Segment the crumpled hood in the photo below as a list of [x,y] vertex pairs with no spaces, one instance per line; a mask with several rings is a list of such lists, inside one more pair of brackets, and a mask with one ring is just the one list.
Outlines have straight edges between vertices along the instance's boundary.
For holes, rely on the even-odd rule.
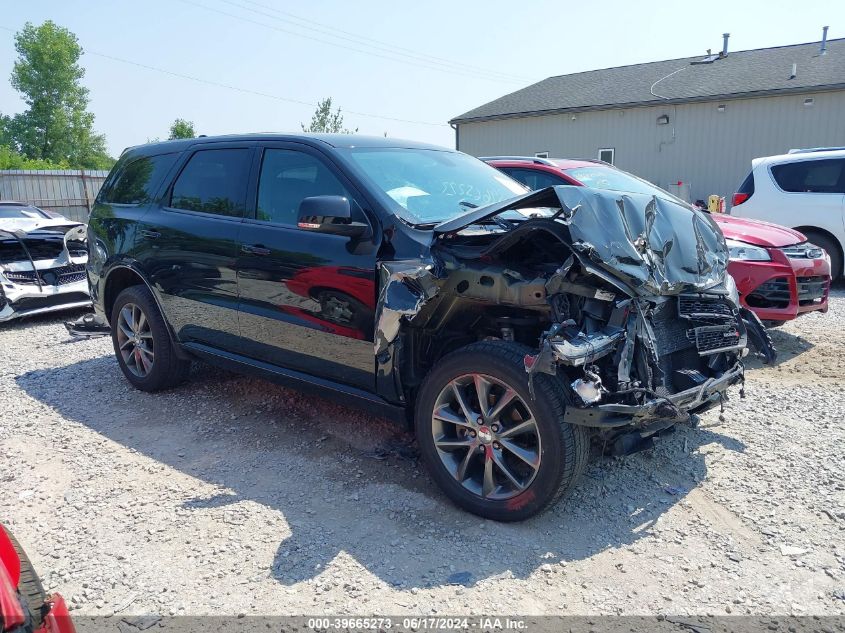
[[722,214],[712,214],[711,216],[719,227],[726,238],[740,241],[758,246],[769,247],[784,247],[804,242],[808,239],[802,233],[786,227],[762,221],[735,217]]
[[685,291],[706,289],[724,281],[729,254],[721,232],[709,215],[665,198],[640,194],[631,194],[573,186],[556,186],[537,191],[500,203],[477,209],[435,227],[434,232],[439,239],[508,211],[531,209],[533,213],[548,217],[551,209],[562,209],[555,221],[565,226],[571,248],[585,266],[604,273],[631,289],[632,293],[640,296],[677,294]]
[[71,221],[65,218],[6,218],[0,219],[0,230],[5,231],[11,231],[15,232],[20,231],[27,233],[38,230],[43,230],[58,229],[62,230],[82,225],[80,223]]

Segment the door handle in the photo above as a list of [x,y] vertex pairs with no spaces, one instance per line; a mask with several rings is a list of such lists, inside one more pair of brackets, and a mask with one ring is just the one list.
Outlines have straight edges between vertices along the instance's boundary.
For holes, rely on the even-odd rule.
[[271,250],[267,248],[260,245],[242,245],[241,250],[245,253],[264,256],[271,254]]
[[161,237],[161,233],[157,231],[153,230],[141,230],[141,236],[145,238],[151,239],[155,239]]

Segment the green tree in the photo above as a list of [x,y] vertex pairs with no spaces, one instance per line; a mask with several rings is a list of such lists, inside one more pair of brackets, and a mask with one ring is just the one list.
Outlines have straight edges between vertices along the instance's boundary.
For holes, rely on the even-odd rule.
[[344,127],[343,118],[340,107],[334,112],[332,112],[332,98],[330,97],[318,102],[317,108],[308,127],[301,123],[303,132],[310,133],[342,133],[347,134],[356,133],[359,129],[351,130]]
[[177,118],[171,126],[168,140],[181,139],[186,139],[195,138],[196,134],[194,129],[194,125],[192,121],[188,121],[180,118]]
[[18,54],[11,77],[11,85],[22,94],[27,110],[6,120],[4,136],[12,141],[13,149],[29,159],[68,164],[74,168],[109,168],[114,161],[107,154],[104,136],[93,131],[94,115],[88,111],[88,90],[80,83],[85,71],[78,63],[82,50],[74,34],[49,20],[38,26],[28,23],[15,35],[15,47]]
[[20,154],[11,147],[7,145],[0,144],[0,169],[34,170],[35,169],[66,169],[70,167],[66,162],[56,163],[39,159],[30,159]]

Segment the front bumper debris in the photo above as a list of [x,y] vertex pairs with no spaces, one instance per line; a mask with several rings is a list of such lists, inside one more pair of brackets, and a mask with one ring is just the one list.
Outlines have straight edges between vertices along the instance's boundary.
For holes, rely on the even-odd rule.
[[53,594],[48,596],[44,606],[49,610],[43,617],[42,625],[33,633],[77,633],[64,598],[59,594]]
[[109,325],[103,317],[96,313],[89,313],[84,315],[75,321],[69,321],[64,324],[67,330],[70,335],[79,338],[92,338],[109,335],[111,330]]
[[21,317],[68,309],[86,307],[91,305],[87,280],[78,281],[57,286],[53,285],[44,285],[40,287],[32,285],[22,285],[9,282],[0,270],[0,323]]
[[710,378],[701,385],[678,393],[659,397],[653,397],[639,405],[608,403],[586,407],[568,406],[564,415],[564,421],[571,424],[599,428],[614,428],[631,425],[635,427],[641,427],[659,421],[684,422],[690,420],[690,414],[704,411],[718,404],[722,399],[727,388],[744,380],[744,366],[739,362],[718,378]]

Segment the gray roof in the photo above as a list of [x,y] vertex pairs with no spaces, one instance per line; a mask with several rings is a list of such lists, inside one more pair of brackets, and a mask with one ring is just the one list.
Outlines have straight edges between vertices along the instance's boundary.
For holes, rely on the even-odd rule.
[[[703,59],[706,55],[604,69],[551,77],[485,104],[454,118],[451,123],[584,109],[594,110],[668,102],[675,103],[778,93],[807,92],[822,89],[845,88],[845,38],[828,40],[826,55],[819,56],[820,42],[734,52],[709,64],[691,64]],[[790,79],[793,63],[797,64],[797,77]]]
[[377,148],[409,148],[454,151],[446,148],[425,143],[394,138],[353,134],[306,133],[283,133],[263,132],[259,133],[233,134],[210,136],[203,135],[195,138],[160,141],[129,147],[124,151],[136,155],[153,155],[168,152],[179,152],[196,145],[234,142],[283,141],[300,142],[314,146],[319,143],[338,148],[370,147]]

